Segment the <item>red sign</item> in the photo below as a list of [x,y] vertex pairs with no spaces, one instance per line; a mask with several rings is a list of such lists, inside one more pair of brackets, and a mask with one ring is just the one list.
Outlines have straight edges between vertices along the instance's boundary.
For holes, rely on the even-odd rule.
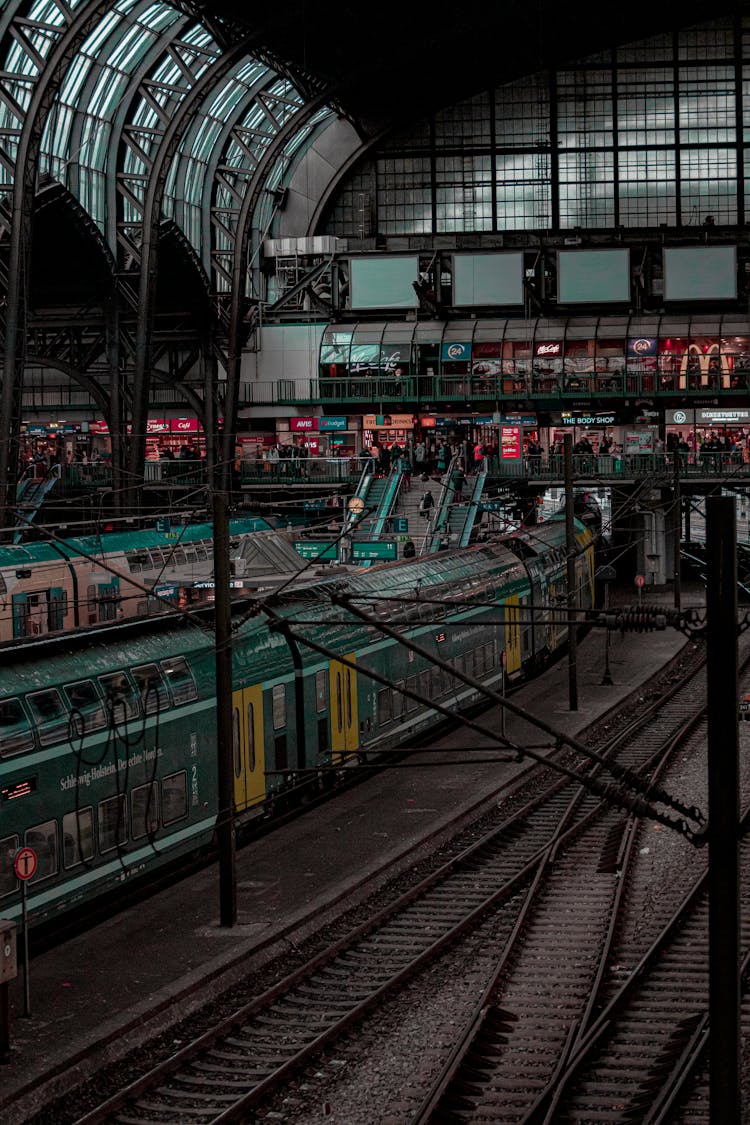
[[89,433],[109,434],[109,429],[108,424],[104,421],[94,421],[89,423]]
[[34,877],[37,870],[38,862],[37,854],[31,847],[23,847],[15,854],[14,861],[14,871],[17,878],[22,881],[27,881]]
[[169,421],[167,420],[148,419],[146,425],[146,430],[147,434],[168,432],[170,427]]
[[318,430],[318,420],[314,417],[298,417],[290,419],[290,431],[298,433],[303,432],[313,432]]
[[562,343],[555,341],[545,341],[543,342],[536,342],[534,346],[534,355],[541,357],[558,357],[562,355]]
[[645,586],[645,576],[640,574],[635,576],[635,583],[636,587],[640,588]]
[[516,460],[520,459],[522,446],[522,431],[521,427],[511,426],[513,427],[503,426],[500,431],[501,446],[500,450],[501,454],[501,460],[512,459]]
[[472,348],[472,354],[474,358],[500,358],[502,355],[502,344],[499,342],[483,342],[479,343],[475,342]]
[[193,433],[198,432],[201,428],[196,418],[177,418],[170,421],[169,426],[172,433]]

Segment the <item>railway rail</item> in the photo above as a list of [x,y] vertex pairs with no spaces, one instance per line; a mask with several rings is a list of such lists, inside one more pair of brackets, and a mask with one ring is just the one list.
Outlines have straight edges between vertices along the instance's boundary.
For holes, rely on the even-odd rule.
[[[328,1045],[345,1035],[419,972],[422,967],[450,949],[492,911],[502,907],[508,941],[524,928],[525,913],[536,900],[552,855],[560,853],[585,831],[597,831],[602,844],[621,832],[622,815],[601,808],[599,800],[568,780],[557,778],[523,806],[468,847],[305,966],[226,1018],[194,1041],[78,1119],[82,1125],[97,1122],[236,1121],[268,1099]],[[693,680],[678,683],[612,740],[608,751],[633,769],[653,769],[668,743],[676,743],[683,731],[685,712],[695,689]],[[603,899],[598,908],[602,919],[611,914],[612,903]]]

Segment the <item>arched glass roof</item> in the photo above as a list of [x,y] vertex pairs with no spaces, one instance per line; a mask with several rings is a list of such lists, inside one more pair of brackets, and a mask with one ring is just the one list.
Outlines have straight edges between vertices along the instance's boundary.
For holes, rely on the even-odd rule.
[[[222,256],[231,260],[243,196],[259,174],[263,159],[280,133],[305,106],[305,95],[267,61],[248,52],[229,72],[222,62],[235,47],[222,48],[207,27],[188,14],[191,5],[161,0],[116,0],[109,6],[98,0],[39,0],[20,15],[25,5],[6,0],[5,21],[0,14],[0,33],[7,27],[5,58],[0,57],[0,167],[0,185],[7,192],[14,179],[18,141],[33,94],[55,47],[65,38],[72,48],[43,125],[38,172],[62,183],[92,218],[112,246],[132,262],[131,250],[137,252],[149,191],[163,214],[175,221],[208,269]],[[174,155],[170,155],[163,197],[154,177],[161,145],[169,134],[175,137]],[[274,184],[289,165],[291,154],[311,132],[310,120],[304,120],[300,137],[285,141],[285,155],[273,165]],[[197,106],[185,100],[200,85],[207,89]],[[204,81],[215,66],[216,86]],[[226,291],[226,272],[217,272]]]

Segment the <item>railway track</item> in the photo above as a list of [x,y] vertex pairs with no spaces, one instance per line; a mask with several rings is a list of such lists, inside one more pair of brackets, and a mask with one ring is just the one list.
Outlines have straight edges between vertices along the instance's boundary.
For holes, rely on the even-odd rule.
[[[625,819],[603,808],[599,800],[574,783],[559,777],[518,811],[312,961],[82,1117],[79,1125],[105,1121],[125,1125],[140,1123],[243,1120],[327,1046],[346,1034],[436,957],[449,950],[493,911],[502,908],[508,943],[523,929],[552,863],[570,851],[573,866],[576,841],[586,832],[597,832],[602,851],[609,854]],[[688,702],[696,689],[683,682],[658,701],[613,740],[608,752],[634,770],[653,769],[665,746],[682,734]],[[612,909],[611,898],[604,894],[595,909],[603,920]]]
[[[672,1120],[709,1125],[706,1050],[708,1042],[708,938],[705,853],[693,853],[691,869],[675,877],[680,890],[648,902],[649,932],[656,936],[639,960],[619,942],[629,897],[629,884],[637,878],[646,825],[606,815],[599,822],[598,831],[582,837],[558,856],[549,879],[530,904],[523,926],[519,925],[463,1034],[423,1103],[411,1119],[412,1125],[483,1120],[519,1121],[529,1125],[592,1125],[620,1121],[654,1125]],[[747,912],[750,847],[742,848],[743,918]],[[741,937],[744,958],[743,981],[750,965],[750,926],[743,925]],[[541,1020],[539,998],[546,991],[548,1000]],[[512,1034],[498,1034],[498,1019],[503,1029],[512,1026]],[[682,743],[682,735],[672,739],[672,749]],[[610,836],[601,836],[610,822]]]

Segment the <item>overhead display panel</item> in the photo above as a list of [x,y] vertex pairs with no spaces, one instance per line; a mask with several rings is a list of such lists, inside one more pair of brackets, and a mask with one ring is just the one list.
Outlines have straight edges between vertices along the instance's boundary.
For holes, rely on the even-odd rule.
[[558,256],[558,301],[565,304],[584,303],[627,303],[630,298],[630,270],[628,249],[592,250],[559,251]]
[[482,305],[486,306],[523,305],[523,253],[514,253],[455,254],[453,260],[454,307]]
[[419,302],[413,285],[418,279],[418,257],[414,256],[351,258],[350,265],[351,309],[415,308]]
[[671,301],[737,299],[737,273],[736,246],[713,247],[664,248],[664,299]]

